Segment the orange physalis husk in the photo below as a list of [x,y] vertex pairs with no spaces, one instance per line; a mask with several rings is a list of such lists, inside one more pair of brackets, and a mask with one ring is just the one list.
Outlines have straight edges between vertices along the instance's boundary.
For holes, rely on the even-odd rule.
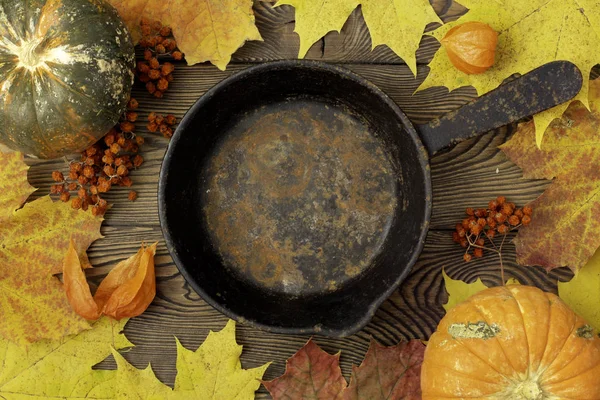
[[[124,318],[137,316],[144,312],[150,304],[154,298],[156,293],[156,283],[154,265],[154,256],[156,252],[157,242],[145,249],[141,256],[135,275],[114,290],[102,308],[104,314],[117,320]],[[118,272],[118,274],[125,274],[125,272]]]
[[76,313],[88,320],[95,320],[99,318],[100,314],[98,307],[92,296],[76,250],[72,238],[63,264],[63,274],[64,288],[69,302]]
[[483,73],[494,64],[498,33],[487,24],[475,21],[471,21],[457,26],[449,30],[441,41],[442,46],[445,48],[449,59],[454,66],[461,71],[470,74],[476,74]]
[[102,310],[116,289],[135,276],[140,263],[141,257],[145,250],[146,249],[142,246],[135,255],[118,263],[101,282],[94,296],[94,298],[99,310]]

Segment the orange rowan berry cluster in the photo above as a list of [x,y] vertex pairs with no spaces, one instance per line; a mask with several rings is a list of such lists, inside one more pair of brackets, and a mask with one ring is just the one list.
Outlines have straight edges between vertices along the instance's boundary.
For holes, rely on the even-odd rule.
[[141,24],[141,28],[143,36],[139,43],[144,50],[144,61],[138,61],[136,67],[137,76],[140,81],[145,84],[149,93],[158,98],[162,98],[164,93],[168,88],[173,79],[172,73],[175,68],[174,64],[167,62],[160,63],[160,59],[169,56],[176,60],[181,60],[184,56],[177,48],[177,44],[172,35],[172,31],[170,27],[164,26],[158,21],[151,22],[143,18]]
[[[483,256],[483,249],[493,249],[485,247],[486,237],[495,250],[495,252],[500,252],[494,242],[494,238],[499,234],[505,237],[508,232],[522,225],[527,225],[531,222],[532,208],[528,206],[521,208],[517,208],[514,203],[507,202],[505,196],[500,196],[488,203],[488,208],[482,208],[478,209],[470,208],[465,209],[467,217],[460,223],[456,224],[456,228],[453,234],[453,241],[460,244],[462,247],[467,249],[464,255],[464,261],[469,262],[474,257],[478,258]],[[474,248],[473,253],[469,253],[470,248]]]
[[168,139],[172,137],[173,133],[173,126],[176,122],[176,118],[174,115],[170,114],[166,116],[163,116],[152,111],[148,116],[148,120],[147,129],[151,132],[155,132],[159,131],[164,137]]
[[[66,178],[62,172],[58,171],[52,172],[52,179],[57,183],[51,186],[50,193],[59,195],[63,202],[71,201],[72,208],[86,210],[91,207],[93,215],[104,215],[108,207],[108,202],[101,197],[115,185],[129,187],[134,183],[128,175],[130,171],[142,165],[143,161],[142,156],[138,154],[140,146],[145,142],[141,136],[136,136],[134,132],[135,127],[134,123],[139,115],[134,111],[138,106],[138,102],[132,98],[128,104],[128,110],[122,117],[120,123],[113,128],[99,141],[82,152],[79,161],[71,161],[69,165],[69,172]],[[128,198],[133,201],[137,198],[137,193],[130,191]],[[73,192],[77,197],[71,198]]]

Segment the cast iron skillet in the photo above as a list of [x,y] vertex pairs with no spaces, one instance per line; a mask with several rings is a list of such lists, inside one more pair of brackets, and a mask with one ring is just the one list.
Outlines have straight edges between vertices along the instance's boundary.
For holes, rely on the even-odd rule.
[[222,313],[241,322],[273,332],[341,336],[353,334],[366,325],[380,304],[393,292],[410,271],[421,251],[428,229],[432,200],[428,155],[454,142],[501,126],[571,99],[579,92],[582,82],[580,71],[570,62],[553,62],[505,85],[448,115],[424,125],[414,127],[397,105],[373,84],[341,67],[308,61],[282,61],[253,66],[226,79],[205,93],[189,110],[175,132],[164,159],[159,180],[159,214],[168,249],[184,278],[201,297]]

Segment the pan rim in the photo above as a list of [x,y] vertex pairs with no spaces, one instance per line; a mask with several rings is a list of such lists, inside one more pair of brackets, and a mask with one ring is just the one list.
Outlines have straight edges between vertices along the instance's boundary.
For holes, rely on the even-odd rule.
[[[160,169],[158,184],[158,202],[159,220],[166,246],[178,270],[185,280],[200,297],[219,312],[241,323],[269,332],[289,334],[317,334],[332,337],[347,337],[359,331],[368,324],[381,304],[397,289],[411,271],[422,251],[429,228],[432,206],[432,188],[428,153],[414,125],[395,102],[377,86],[365,78],[343,67],[314,60],[279,60],[250,66],[225,78],[201,95],[187,111],[175,131],[167,147]],[[380,98],[399,119],[417,148],[418,160],[419,166],[423,172],[425,195],[421,231],[416,245],[403,270],[389,286],[370,304],[362,317],[354,320],[344,329],[327,328],[317,325],[304,327],[290,327],[269,325],[236,313],[221,304],[218,299],[208,294],[193,278],[180,258],[174,245],[175,240],[167,228],[166,195],[165,190],[169,167],[173,160],[173,151],[181,137],[199,109],[217,93],[232,83],[244,79],[249,75],[265,71],[292,68],[319,69],[339,74],[365,87]]]

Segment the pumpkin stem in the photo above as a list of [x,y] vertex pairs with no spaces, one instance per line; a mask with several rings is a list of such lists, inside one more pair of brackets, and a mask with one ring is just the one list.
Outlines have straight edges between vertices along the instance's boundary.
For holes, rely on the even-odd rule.
[[37,38],[27,41],[23,41],[20,46],[17,47],[15,52],[19,59],[19,66],[26,68],[31,71],[35,70],[44,62],[39,51],[39,44],[41,43],[41,39]]
[[545,398],[543,391],[536,379],[531,378],[519,383],[514,390],[514,400],[544,400]]

